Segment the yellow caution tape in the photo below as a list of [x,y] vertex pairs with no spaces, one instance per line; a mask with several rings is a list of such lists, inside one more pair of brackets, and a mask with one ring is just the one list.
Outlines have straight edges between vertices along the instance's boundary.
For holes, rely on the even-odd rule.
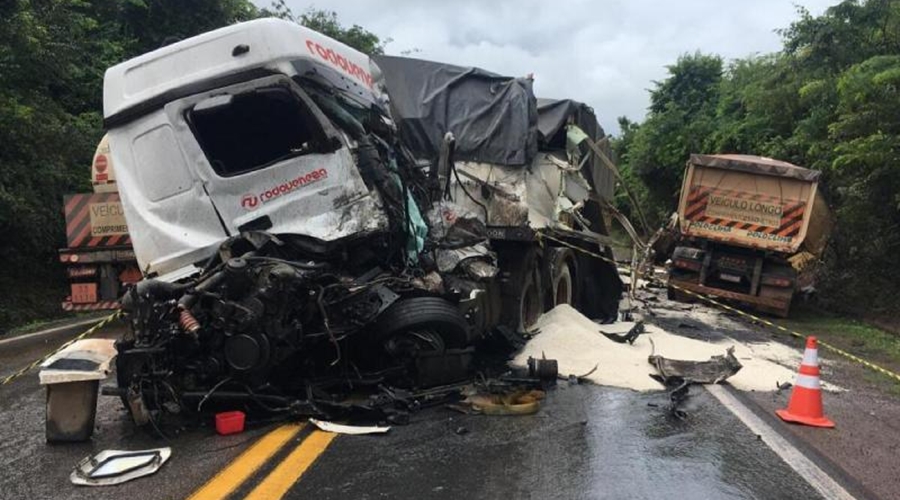
[[[744,311],[718,301],[712,298],[681,287],[675,284],[664,283],[651,279],[654,283],[662,284],[695,297],[705,302],[753,320],[797,338],[805,339],[808,335],[785,327],[769,320]],[[900,374],[894,372],[846,351],[822,340],[818,340],[818,344],[830,351],[840,355],[895,380],[900,383]],[[537,233],[539,240],[546,238],[569,248],[602,260],[617,266],[620,265],[616,261],[600,254],[573,245],[565,241],[543,233]],[[622,266],[630,271],[629,266]]]
[[84,332],[75,337],[56,349],[16,372],[4,378],[0,385],[3,386],[22,376],[54,355],[76,342],[93,334],[122,315],[121,311],[117,311],[104,318]]

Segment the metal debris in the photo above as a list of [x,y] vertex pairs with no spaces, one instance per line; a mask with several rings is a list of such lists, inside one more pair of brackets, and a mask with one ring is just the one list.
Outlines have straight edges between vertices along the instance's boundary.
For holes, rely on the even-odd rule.
[[504,416],[529,415],[536,413],[540,407],[540,402],[545,396],[545,392],[538,390],[528,390],[521,389],[502,394],[477,393],[469,396],[461,403],[469,406],[474,412],[486,415]]
[[93,456],[88,456],[78,463],[70,476],[70,480],[73,484],[87,486],[106,486],[119,484],[155,473],[171,457],[171,448],[166,447],[154,449],[130,451],[120,450],[105,450]]
[[624,334],[612,333],[608,333],[601,330],[600,333],[617,343],[627,343],[633,345],[634,341],[645,331],[643,321],[637,321],[629,331]]
[[323,431],[340,434],[356,435],[377,434],[381,434],[386,433],[390,430],[390,426],[359,426],[340,424],[311,418],[308,421]]
[[725,355],[712,356],[709,361],[692,361],[668,359],[654,354],[648,357],[648,362],[656,368],[660,380],[668,386],[675,384],[679,386],[683,383],[714,384],[720,383],[736,373],[741,369],[742,365],[733,354],[734,346],[728,348]]

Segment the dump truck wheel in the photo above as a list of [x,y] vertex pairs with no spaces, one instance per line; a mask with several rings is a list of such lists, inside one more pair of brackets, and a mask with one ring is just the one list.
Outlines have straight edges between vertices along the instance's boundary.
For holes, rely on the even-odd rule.
[[446,300],[438,297],[414,297],[399,300],[392,305],[379,316],[376,322],[375,329],[380,340],[387,341],[394,337],[411,332],[418,332],[422,335],[438,334],[447,348],[458,348],[465,347],[470,344],[469,326],[457,307]]
[[769,306],[760,305],[755,308],[759,311],[779,317],[784,318],[788,318],[791,303],[794,292],[793,288],[784,288],[762,285],[758,296],[766,298],[779,300],[781,303],[781,307]]

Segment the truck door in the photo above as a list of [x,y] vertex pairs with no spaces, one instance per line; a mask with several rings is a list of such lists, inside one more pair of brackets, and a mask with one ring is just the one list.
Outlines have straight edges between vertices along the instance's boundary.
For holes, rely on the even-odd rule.
[[363,230],[380,227],[387,223],[378,207],[378,198],[369,192],[356,167],[351,153],[334,128],[303,90],[286,76],[273,76],[186,99],[181,108],[181,115],[191,131],[197,159],[194,163],[205,180],[206,189],[228,232],[232,235],[249,230],[299,234],[329,241]]

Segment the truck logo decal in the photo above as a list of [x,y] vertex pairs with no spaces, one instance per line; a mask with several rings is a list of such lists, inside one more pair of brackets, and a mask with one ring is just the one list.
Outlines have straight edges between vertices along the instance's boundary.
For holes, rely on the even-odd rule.
[[245,194],[241,199],[241,204],[242,208],[249,210],[254,210],[257,206],[259,201],[258,196],[250,194]]
[[311,40],[307,40],[306,45],[310,54],[315,55],[359,80],[372,90],[373,86],[373,79],[370,73],[363,68],[352,62],[342,55],[330,48],[327,48]]
[[798,234],[802,226],[806,203],[798,200],[792,200],[761,194],[754,194],[733,190],[719,189],[706,186],[692,186],[687,199],[686,220],[691,221],[691,227],[695,227],[710,230],[709,225],[718,226],[747,231],[747,236],[774,241],[782,240],[758,235],[770,235],[789,239]]
[[240,203],[242,208],[249,210],[254,210],[260,202],[265,204],[293,191],[318,182],[327,179],[328,173],[325,168],[319,168],[308,173],[300,175],[288,181],[283,182],[273,186],[261,192],[257,195],[249,193],[242,196]]

